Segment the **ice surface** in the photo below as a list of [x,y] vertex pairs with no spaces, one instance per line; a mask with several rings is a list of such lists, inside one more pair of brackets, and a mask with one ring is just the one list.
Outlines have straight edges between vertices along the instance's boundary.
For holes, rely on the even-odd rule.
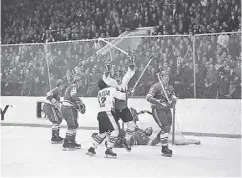
[[[77,141],[82,144],[82,149],[71,152],[66,151],[62,151],[62,145],[54,145],[50,144],[50,140],[51,132],[50,128],[36,128],[11,126],[1,126],[1,168],[2,176],[81,176],[100,176],[114,177],[118,176],[127,177],[148,177],[187,176],[226,176],[230,177],[234,176],[241,177],[241,139],[203,137],[199,137],[202,143],[201,145],[175,146],[171,146],[175,156],[170,158],[161,156],[161,146],[152,147],[148,146],[135,146],[130,153],[121,148],[114,149],[118,155],[118,159],[104,159],[105,145],[100,145],[97,150],[97,155],[94,157],[90,157],[85,154],[91,142],[91,134],[96,131],[84,130],[78,130],[77,137]],[[61,129],[61,136],[64,137],[66,129]]]

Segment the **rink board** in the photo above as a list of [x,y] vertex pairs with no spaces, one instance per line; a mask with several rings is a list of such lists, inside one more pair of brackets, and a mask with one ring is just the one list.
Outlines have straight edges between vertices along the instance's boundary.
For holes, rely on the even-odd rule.
[[[241,100],[233,100],[211,99],[179,99],[176,108],[176,119],[178,123],[180,131],[188,134],[191,133],[199,135],[221,135],[239,137],[241,136]],[[5,114],[4,118],[1,122],[2,125],[7,124],[42,126],[50,126],[51,123],[43,119],[37,119],[36,114],[36,105],[37,101],[42,101],[46,98],[40,97],[21,97],[1,96],[1,109],[3,110],[7,104],[9,107]],[[82,99],[86,106],[86,113],[83,115],[79,113],[79,124],[81,128],[91,129],[95,129],[99,126],[96,119],[98,108],[98,103],[96,98],[91,98],[87,97]],[[133,98],[129,100],[129,106],[134,107],[137,111],[144,110],[150,110],[150,104],[143,98]],[[147,114],[139,115],[141,126],[152,126],[156,130],[158,130],[157,126],[152,117]],[[63,121],[62,126],[67,125]]]

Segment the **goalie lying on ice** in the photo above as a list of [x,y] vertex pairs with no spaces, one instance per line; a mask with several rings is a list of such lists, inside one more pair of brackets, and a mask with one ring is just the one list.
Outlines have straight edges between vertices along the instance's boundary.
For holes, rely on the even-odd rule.
[[[131,139],[131,145],[145,145],[154,146],[160,143],[161,141],[159,137],[160,132],[155,138],[151,138],[153,131],[152,127],[149,127],[144,130],[139,128],[136,128],[136,130],[132,138]],[[115,144],[115,147],[123,147],[121,141],[122,143],[122,139],[118,139]],[[125,131],[121,129],[120,132],[120,138],[124,137],[126,133],[125,132]]]

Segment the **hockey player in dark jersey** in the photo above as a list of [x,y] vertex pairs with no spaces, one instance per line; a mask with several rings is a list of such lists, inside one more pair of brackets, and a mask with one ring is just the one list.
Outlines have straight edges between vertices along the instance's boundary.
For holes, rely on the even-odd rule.
[[[161,134],[156,135],[158,136],[152,139],[151,136],[153,132],[153,131],[152,127],[149,127],[144,130],[139,128],[136,128],[136,130],[132,137],[131,138],[130,144],[133,145],[143,145],[154,146],[160,143],[160,139],[159,135]],[[121,138],[125,136],[125,131],[123,130],[121,131],[120,132],[120,136]],[[122,146],[119,140],[118,140],[115,145],[117,147],[122,147]]]
[[[140,128],[138,122],[139,122],[139,118],[138,115],[148,113],[148,114],[152,114],[150,111],[146,110],[144,110],[137,112],[137,110],[131,107],[130,110],[132,114],[134,121],[136,125],[135,131],[132,137],[131,136],[130,144],[133,145],[145,145],[154,146],[160,143],[160,133],[158,133],[156,137],[152,139],[150,136],[152,135],[153,131],[152,127],[149,127],[144,130]],[[123,147],[122,143],[122,139],[123,137],[124,138],[126,134],[124,130],[122,129],[120,129],[119,139],[120,138],[121,138],[116,141],[115,147],[119,147],[119,148]]]
[[[115,99],[115,114],[114,116],[117,122],[121,118],[123,122],[127,125],[126,136],[123,140],[124,147],[129,151],[131,151],[131,147],[130,142],[131,137],[132,137],[135,130],[135,123],[134,123],[132,115],[128,107],[128,100],[126,99],[125,101],[117,99]],[[119,78],[111,78],[110,73],[111,68],[109,63],[106,66],[106,70],[107,70],[103,76],[103,79],[105,83],[109,86],[116,88],[119,91],[124,92],[128,92],[128,84],[130,80],[131,80],[135,73],[134,66],[134,62],[132,57],[130,60],[130,65],[127,72],[126,73],[123,77],[122,80]]]
[[146,97],[147,101],[151,103],[152,113],[154,119],[160,128],[161,129],[160,133],[160,137],[162,145],[162,150],[163,156],[172,156],[172,152],[173,151],[168,148],[168,134],[170,133],[172,122],[172,118],[171,109],[176,103],[177,99],[174,93],[174,88],[170,85],[168,84],[169,80],[169,75],[166,71],[162,71],[160,75],[161,77],[161,81],[168,96],[169,100],[168,102],[165,95],[165,94],[162,89],[162,87],[160,83],[155,83],[157,84],[152,85]]
[[60,104],[61,92],[63,85],[63,81],[60,79],[58,79],[56,83],[56,87],[48,92],[47,95],[46,99],[43,105],[43,110],[49,119],[52,124],[52,136],[51,141],[53,144],[57,144],[62,143],[63,140],[64,139],[59,136],[60,125],[62,121],[62,115],[60,109]]
[[78,119],[78,111],[79,111],[83,114],[85,113],[86,109],[85,105],[82,101],[78,96],[77,89],[80,87],[81,81],[80,77],[76,76],[74,78],[74,82],[67,87],[64,95],[64,99],[62,103],[61,109],[63,116],[67,123],[68,131],[67,129],[66,135],[63,146],[63,150],[69,150],[80,149],[81,147],[81,145],[75,142],[76,135],[76,131],[79,125],[78,124],[77,117]]

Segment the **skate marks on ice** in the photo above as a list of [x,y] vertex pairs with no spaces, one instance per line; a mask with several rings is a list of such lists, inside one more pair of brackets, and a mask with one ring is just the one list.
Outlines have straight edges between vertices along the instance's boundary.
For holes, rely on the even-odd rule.
[[[173,151],[173,157],[165,157],[161,155],[161,146],[152,147],[148,146],[133,146],[131,152],[127,152],[124,148],[115,148],[114,150],[117,154],[117,159],[104,159],[105,148],[104,144],[99,146],[96,150],[96,155],[92,157],[86,154],[90,144],[91,134],[96,131],[84,130],[78,130],[77,135],[77,141],[82,145],[82,149],[69,152],[62,151],[62,145],[54,145],[50,143],[51,130],[47,128],[35,128],[13,127],[1,127],[2,156],[1,161],[2,176],[100,176],[108,176],[113,177],[113,175],[122,176],[150,177],[161,176],[229,176],[240,176],[241,157],[240,148],[241,139],[206,138],[201,136],[202,145],[170,146]],[[61,129],[60,136],[64,137],[66,129]]]

